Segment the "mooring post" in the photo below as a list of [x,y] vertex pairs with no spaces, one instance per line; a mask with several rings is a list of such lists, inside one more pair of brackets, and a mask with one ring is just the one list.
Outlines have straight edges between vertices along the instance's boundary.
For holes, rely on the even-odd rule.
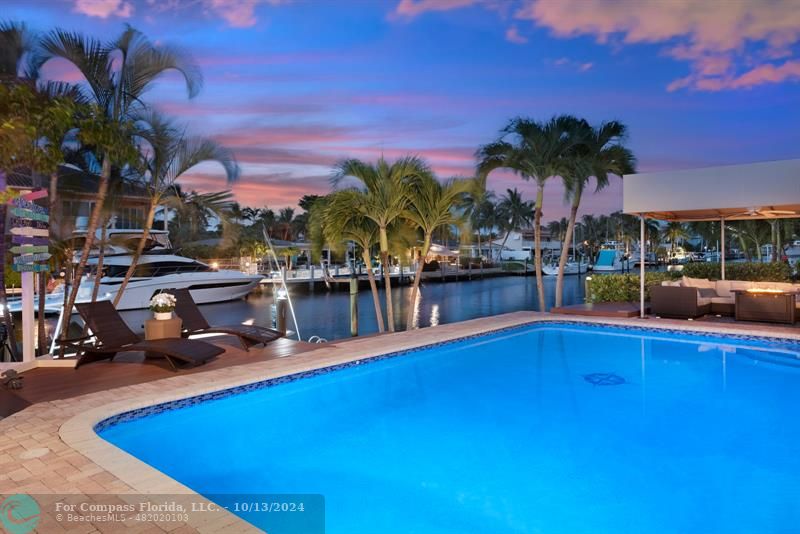
[[282,288],[279,288],[276,300],[276,329],[283,334],[286,334],[287,328],[286,314],[287,308],[288,298]]
[[358,303],[357,299],[358,295],[358,280],[355,274],[355,268],[351,269],[350,284],[350,326],[351,336],[354,337],[358,336]]
[[310,267],[309,289],[309,290],[313,292],[315,284],[315,266],[312,264]]

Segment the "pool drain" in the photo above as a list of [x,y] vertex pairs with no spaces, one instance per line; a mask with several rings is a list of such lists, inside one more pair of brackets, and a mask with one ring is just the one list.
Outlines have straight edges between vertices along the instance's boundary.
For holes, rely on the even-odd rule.
[[612,386],[621,385],[627,383],[625,378],[613,373],[590,373],[592,374],[583,375],[584,380],[589,383],[596,386]]

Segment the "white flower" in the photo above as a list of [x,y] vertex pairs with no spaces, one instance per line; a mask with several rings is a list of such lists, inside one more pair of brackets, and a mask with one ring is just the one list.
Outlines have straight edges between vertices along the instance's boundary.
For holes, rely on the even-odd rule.
[[160,293],[153,296],[150,301],[150,309],[157,312],[169,312],[175,309],[176,299],[174,295],[167,293]]

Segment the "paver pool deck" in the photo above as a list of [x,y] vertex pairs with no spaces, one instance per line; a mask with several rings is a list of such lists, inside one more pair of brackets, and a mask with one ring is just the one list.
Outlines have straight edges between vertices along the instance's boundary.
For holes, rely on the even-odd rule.
[[[238,364],[196,369],[191,372],[161,373],[153,379],[73,396],[38,402],[0,421],[0,495],[17,494],[35,495],[43,505],[40,532],[117,532],[124,528],[117,524],[90,521],[70,523],[58,522],[51,506],[42,501],[115,503],[127,502],[125,495],[153,495],[166,494],[184,494],[194,502],[205,500],[188,488],[100,438],[93,430],[95,423],[121,412],[299,372],[306,371],[517,325],[544,320],[560,320],[578,323],[599,323],[729,334],[734,333],[800,340],[800,328],[734,324],[719,324],[666,320],[621,319],[604,317],[580,317],[530,312],[519,312],[404,332],[346,340],[312,347],[302,346],[297,352],[286,348],[285,354],[267,358],[255,348],[249,353],[233,354]],[[141,522],[125,524],[124,532],[236,532],[255,531],[254,527],[223,509],[190,515],[187,522]],[[82,370],[63,369],[78,377]],[[249,354],[253,363],[244,363]]]

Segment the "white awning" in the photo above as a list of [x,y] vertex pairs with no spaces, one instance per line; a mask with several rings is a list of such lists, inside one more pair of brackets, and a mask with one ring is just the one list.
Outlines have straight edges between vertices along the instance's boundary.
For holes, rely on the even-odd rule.
[[723,217],[730,220],[745,219],[790,218],[800,217],[800,159],[793,159],[747,164],[723,166],[695,169],[625,175],[623,181],[623,212],[660,220],[674,221],[679,220],[685,221],[718,220]]

